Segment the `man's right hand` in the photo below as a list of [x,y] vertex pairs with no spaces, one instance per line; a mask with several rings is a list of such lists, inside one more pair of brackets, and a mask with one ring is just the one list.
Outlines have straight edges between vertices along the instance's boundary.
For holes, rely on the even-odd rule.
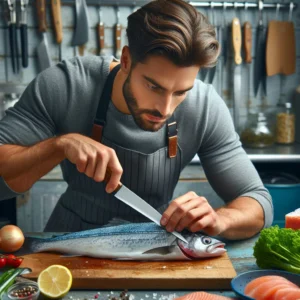
[[114,149],[108,147],[88,137],[74,133],[67,134],[57,137],[57,145],[60,150],[63,151],[65,158],[69,160],[72,163],[76,165],[78,171],[85,174],[89,177],[94,179],[95,181],[100,182],[104,180],[107,169],[109,169],[111,173],[110,178],[106,186],[106,191],[109,193],[113,192],[117,187],[120,181],[123,170]]

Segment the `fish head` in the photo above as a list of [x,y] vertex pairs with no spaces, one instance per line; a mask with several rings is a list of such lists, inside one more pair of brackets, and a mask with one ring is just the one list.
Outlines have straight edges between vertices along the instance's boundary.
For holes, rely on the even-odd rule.
[[179,246],[181,250],[188,258],[192,259],[210,257],[214,257],[222,255],[226,250],[224,247],[225,245],[226,244],[214,238],[205,235],[197,234],[186,235],[185,237],[188,242],[189,243],[186,243],[180,240],[177,241]]

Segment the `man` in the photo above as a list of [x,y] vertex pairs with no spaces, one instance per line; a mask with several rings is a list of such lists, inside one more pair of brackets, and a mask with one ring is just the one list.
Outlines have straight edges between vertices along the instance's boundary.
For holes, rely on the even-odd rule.
[[[228,109],[211,85],[207,85],[195,79],[200,68],[215,65],[219,51],[214,30],[205,17],[183,0],[158,0],[149,3],[128,17],[128,46],[124,47],[120,64],[111,57],[94,57],[76,58],[63,62],[42,72],[31,82],[14,108],[10,110],[0,124],[0,186],[1,198],[5,199],[26,191],[40,178],[55,166],[61,164],[64,178],[68,184],[67,190],[61,197],[46,227],[45,231],[76,231],[98,227],[116,217],[132,221],[146,221],[143,216],[115,198],[112,193],[120,181],[157,209],[165,207],[161,223],[168,231],[188,229],[193,232],[201,230],[210,235],[218,235],[230,239],[240,239],[252,236],[265,226],[272,224],[272,202],[256,171],[242,148],[234,129]],[[196,153],[200,156],[202,164],[211,185],[226,202],[226,206],[215,211],[209,204],[209,200],[191,191],[170,202],[181,171],[190,161]],[[104,179],[107,174],[111,175],[105,184]]]

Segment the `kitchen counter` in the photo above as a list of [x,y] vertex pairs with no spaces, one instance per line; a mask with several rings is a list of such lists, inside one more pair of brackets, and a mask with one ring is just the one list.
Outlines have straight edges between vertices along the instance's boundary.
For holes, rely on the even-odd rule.
[[[237,275],[247,271],[259,269],[256,264],[253,255],[253,246],[258,237],[254,237],[248,240],[240,241],[235,241],[227,242],[226,248],[228,252],[228,254],[237,273]],[[145,290],[141,291],[135,290],[129,290],[128,293],[130,296],[130,300],[171,300],[176,297],[187,294],[187,293],[194,292],[194,290],[176,290],[174,286],[174,290],[163,290],[159,291],[153,290]],[[91,299],[105,300],[110,299],[114,297],[118,297],[123,290],[71,290],[63,299],[82,300],[93,300]],[[235,297],[235,293],[231,290],[227,290],[223,291],[219,290],[206,290],[207,292],[220,295],[231,297]],[[38,233],[37,235],[45,236],[54,233]]]

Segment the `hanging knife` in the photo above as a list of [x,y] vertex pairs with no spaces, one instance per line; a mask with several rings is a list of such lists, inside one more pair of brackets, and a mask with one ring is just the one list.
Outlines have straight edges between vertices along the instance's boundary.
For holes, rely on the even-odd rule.
[[19,69],[18,52],[17,38],[16,27],[16,0],[7,0],[10,13],[9,31],[10,45],[11,55],[12,67],[14,74],[15,72],[16,74]]
[[40,68],[40,72],[47,68],[51,66],[51,61],[49,53],[49,49],[47,37],[46,33],[47,29],[46,18],[46,0],[36,0],[38,19],[38,28],[39,32],[41,32],[43,36],[43,40],[40,43],[37,48],[37,54]]
[[[217,63],[215,66],[210,69],[208,78],[208,82],[211,84],[212,84],[215,76],[217,65]],[[221,41],[221,35],[222,35],[221,31],[222,31],[221,27],[216,27],[216,37],[220,45]]]
[[105,55],[105,28],[103,20],[102,11],[102,9],[100,5],[98,10],[99,18],[99,22],[97,26],[98,39],[99,49],[99,55],[101,56]]
[[[155,209],[145,201],[121,183],[119,183],[117,188],[113,191],[114,196],[137,211],[158,225],[161,226],[160,221],[162,217],[162,215]],[[173,231],[172,234],[181,240],[187,243],[188,243],[186,239],[179,233],[177,231]],[[110,171],[107,171],[104,181],[107,183],[109,181],[110,175]]]
[[62,59],[61,47],[63,36],[62,22],[61,13],[61,0],[51,0],[51,7],[53,19],[55,33],[56,37],[56,41],[59,46],[59,61],[63,60]]
[[248,21],[244,23],[244,32],[243,41],[245,56],[245,63],[247,64],[248,86],[248,104],[250,104],[250,86],[251,76],[250,78],[251,72],[252,54],[251,55],[252,47],[252,31],[250,21],[249,23]]
[[28,40],[27,21],[27,14],[28,0],[20,0],[21,8],[20,27],[21,42],[21,46],[22,52],[21,50],[22,58],[22,64],[23,68],[29,67],[28,66]]
[[265,29],[263,25],[262,13],[263,7],[263,2],[259,0],[259,12],[260,16],[259,19],[259,23],[257,27],[256,40],[255,54],[256,56],[254,67],[254,96],[256,96],[259,88],[260,83],[262,84],[262,88],[266,96],[266,61],[265,57],[266,51],[266,33]]
[[89,37],[89,29],[88,12],[87,5],[85,0],[75,0],[76,18],[76,23],[75,30],[71,44],[73,46],[79,46],[79,54],[82,55],[84,54],[84,49],[85,45],[88,41]]
[[122,53],[121,52],[121,36],[122,28],[120,22],[120,13],[119,6],[117,6],[117,22],[115,26],[115,46],[116,50],[115,54],[118,59],[120,58]]
[[234,53],[234,85],[233,90],[234,88],[233,110],[234,122],[236,131],[238,131],[239,127],[239,107],[241,95],[241,65],[242,61],[241,54],[241,43],[242,45],[241,36],[241,29],[240,22],[238,18],[234,18],[232,21],[232,41]]

